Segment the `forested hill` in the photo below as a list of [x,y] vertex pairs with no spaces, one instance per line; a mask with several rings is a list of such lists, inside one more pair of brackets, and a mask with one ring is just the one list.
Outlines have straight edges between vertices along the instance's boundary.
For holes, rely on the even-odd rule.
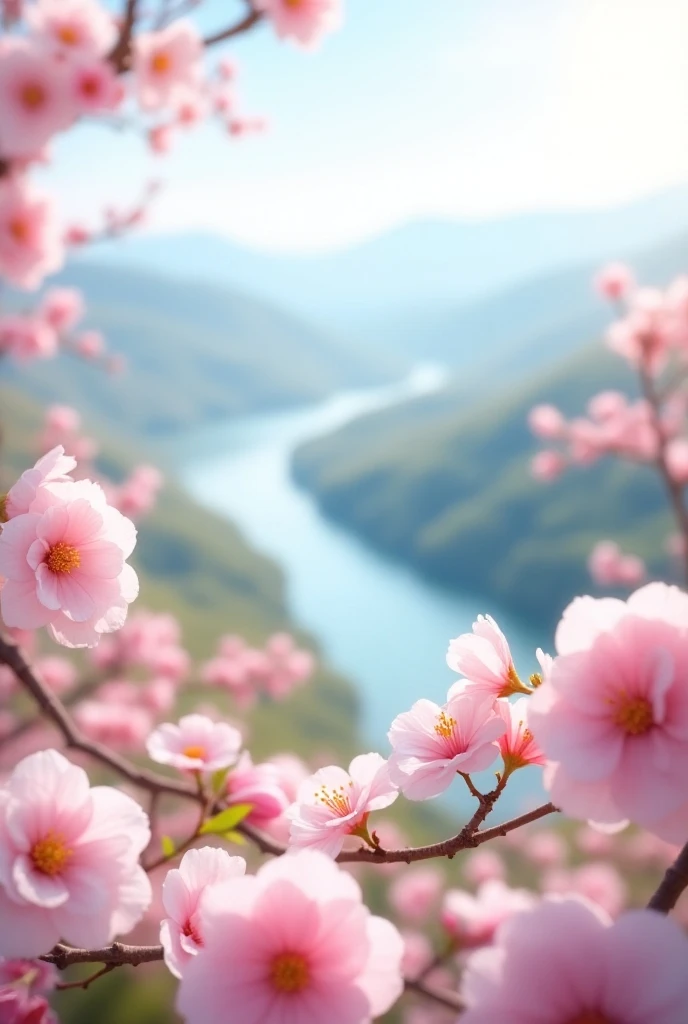
[[573,470],[550,485],[532,480],[528,463],[537,446],[526,425],[529,408],[540,402],[554,402],[569,414],[580,413],[591,395],[610,386],[632,389],[631,373],[597,345],[560,362],[556,367],[518,387],[507,387],[485,400],[463,388],[380,413],[300,448],[293,468],[298,481],[313,492],[327,515],[353,528],[371,543],[406,560],[423,572],[455,588],[480,593],[513,610],[531,623],[551,627],[572,595],[591,591],[585,561],[596,540],[606,536],[648,559],[652,567],[667,572],[663,543],[671,527],[661,491],[650,468],[627,466],[607,458],[589,468]]
[[[129,436],[178,428],[213,419],[284,407],[325,397],[341,388],[378,383],[398,374],[400,363],[371,354],[331,336],[277,307],[227,287],[214,287],[134,270],[76,264],[50,282],[78,287],[84,291],[88,307],[87,326],[102,330],[111,349],[125,355],[131,372],[115,379],[74,357],[35,363],[17,369],[5,360],[0,371],[0,378],[17,384],[44,403],[55,401],[74,405],[83,415],[102,426],[127,431]],[[26,295],[14,303],[25,307]]]

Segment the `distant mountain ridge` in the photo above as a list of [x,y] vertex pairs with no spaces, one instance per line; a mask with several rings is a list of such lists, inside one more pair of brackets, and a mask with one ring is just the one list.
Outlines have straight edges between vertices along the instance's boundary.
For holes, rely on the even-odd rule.
[[[270,254],[243,247],[221,237],[202,233],[133,237],[117,244],[116,250],[95,249],[90,260],[142,268],[154,266],[167,273],[230,284],[342,333],[355,332],[372,347],[383,343],[418,352],[423,315],[437,317],[468,304],[488,299],[494,294],[577,265],[596,265],[608,259],[627,258],[637,251],[652,248],[688,229],[688,187],[681,186],[611,209],[527,214],[477,222],[422,221],[406,224],[348,250],[311,255]],[[410,315],[414,318],[411,343],[404,326]]]
[[[239,290],[182,280],[135,269],[79,263],[69,267],[49,283],[79,287],[87,297],[87,325],[103,331],[111,350],[124,354],[131,371],[119,379],[111,378],[100,369],[75,358],[65,357],[18,368],[5,361],[0,369],[0,380],[17,382],[42,402],[57,401],[74,405],[88,418],[104,426],[136,435],[172,430],[209,420],[279,408],[320,399],[342,388],[379,383],[398,374],[394,364],[335,337],[270,303],[247,296]],[[26,301],[16,296],[15,302],[23,306]]]

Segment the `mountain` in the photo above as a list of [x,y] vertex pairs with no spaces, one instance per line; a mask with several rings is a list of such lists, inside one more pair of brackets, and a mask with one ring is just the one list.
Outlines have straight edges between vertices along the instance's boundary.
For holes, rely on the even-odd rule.
[[130,371],[117,380],[81,360],[67,358],[21,367],[5,364],[0,372],[4,380],[20,383],[42,402],[57,401],[74,405],[97,423],[134,435],[140,432],[158,432],[214,418],[221,418],[317,400],[345,387],[377,383],[397,373],[397,364],[343,342],[267,301],[251,298],[238,290],[161,276],[138,270],[77,264],[51,280],[51,284],[75,285],[85,293],[88,309],[88,325],[103,331],[111,349],[125,355]]
[[89,258],[106,263],[145,268],[154,266],[168,273],[229,284],[330,328],[360,336],[367,344],[437,356],[425,321],[454,315],[458,307],[484,300],[493,294],[576,265],[596,265],[610,259],[626,259],[639,250],[653,247],[688,229],[688,187],[679,187],[614,208],[563,212],[544,212],[476,222],[422,221],[406,224],[347,250],[310,255],[272,254],[251,250],[214,235],[198,233],[134,237],[119,242],[113,249],[95,249]]
[[634,392],[631,373],[618,361],[596,346],[568,357],[544,374],[516,387],[510,385],[485,400],[466,387],[449,390],[439,399],[428,398],[376,414],[299,448],[292,468],[297,481],[313,493],[324,512],[372,543],[451,587],[484,595],[488,611],[490,599],[532,623],[550,629],[574,594],[591,591],[585,560],[597,539],[610,538],[645,558],[654,572],[668,573],[663,546],[671,527],[665,499],[652,469],[606,459],[584,469],[572,469],[560,480],[544,486],[531,479],[528,463],[538,446],[525,424],[529,408],[541,402],[554,402],[568,415],[580,413],[593,393],[613,386]]

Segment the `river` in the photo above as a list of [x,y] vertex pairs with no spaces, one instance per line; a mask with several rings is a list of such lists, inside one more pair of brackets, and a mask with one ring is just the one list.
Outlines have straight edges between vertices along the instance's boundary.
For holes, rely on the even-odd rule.
[[[524,676],[537,669],[533,651],[542,641],[505,613],[468,594],[451,592],[421,578],[412,570],[378,553],[351,534],[323,518],[312,498],[297,488],[290,475],[290,458],[298,444],[332,431],[367,412],[380,409],[441,387],[445,376],[438,367],[419,366],[402,382],[380,388],[345,391],[323,402],[285,412],[257,415],[200,428],[175,439],[175,456],[181,460],[181,483],[199,503],[236,523],[255,547],[275,559],[286,574],[288,607],[293,620],[317,636],[327,660],[357,687],[362,705],[362,729],[372,748],[388,752],[386,733],[393,718],[422,696],[441,703],[454,677],[444,661],[449,639],[469,630],[478,612],[491,612],[507,634],[517,666]],[[541,796],[538,769],[525,769],[511,780],[502,810],[516,812]]]

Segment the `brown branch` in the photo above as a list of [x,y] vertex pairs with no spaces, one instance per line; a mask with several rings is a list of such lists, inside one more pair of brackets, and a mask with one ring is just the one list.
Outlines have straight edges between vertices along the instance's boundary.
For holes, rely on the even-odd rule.
[[685,546],[684,567],[685,579],[688,584],[688,509],[685,504],[684,489],[672,476],[667,459],[667,449],[669,441],[661,420],[661,410],[662,398],[657,389],[653,378],[646,366],[641,363],[639,370],[640,383],[643,396],[648,403],[652,413],[653,426],[657,437],[658,450],[654,463],[662,479]]
[[138,0],[126,0],[126,5],[122,21],[119,37],[108,57],[116,72],[121,73],[130,69],[131,64],[132,50],[131,46],[137,12]]
[[648,908],[666,914],[670,912],[675,906],[682,893],[688,888],[688,844],[686,844],[680,852],[673,864],[668,868],[662,881],[648,903]]
[[405,990],[414,992],[443,1006],[454,1011],[460,1011],[464,1009],[463,1005],[458,996],[454,993],[446,989],[442,989],[429,985],[424,981],[405,978],[404,983]]
[[133,946],[115,942],[108,946],[91,950],[80,948],[76,948],[63,944],[58,944],[48,953],[38,958],[43,961],[52,964],[59,970],[64,970],[72,965],[86,963],[102,963],[113,968],[126,965],[135,966],[145,963],[161,961],[163,957],[163,949],[161,945],[151,946]]
[[260,21],[263,19],[263,14],[250,7],[248,12],[243,19],[224,29],[203,39],[203,46],[209,47],[250,30]]
[[185,784],[137,767],[113,751],[98,743],[91,741],[80,732],[59,698],[46,687],[31,668],[17,645],[0,635],[0,664],[5,664],[13,671],[19,681],[35,700],[40,710],[59,730],[68,748],[82,752],[95,759],[138,787],[152,792],[165,793],[198,801],[203,799],[196,789]]

